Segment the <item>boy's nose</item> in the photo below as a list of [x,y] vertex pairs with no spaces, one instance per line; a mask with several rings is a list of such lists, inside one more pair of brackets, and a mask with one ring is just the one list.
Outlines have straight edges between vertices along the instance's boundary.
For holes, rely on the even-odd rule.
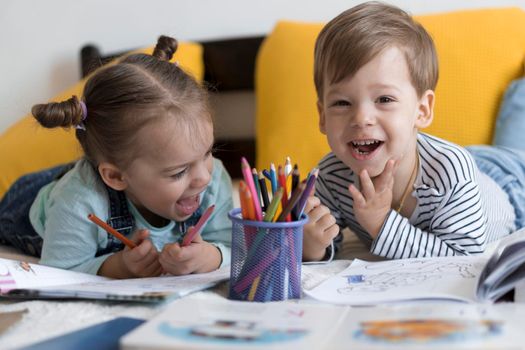
[[351,125],[354,127],[361,127],[373,125],[375,124],[375,119],[374,114],[372,110],[366,106],[359,106],[356,110],[354,114],[351,119]]

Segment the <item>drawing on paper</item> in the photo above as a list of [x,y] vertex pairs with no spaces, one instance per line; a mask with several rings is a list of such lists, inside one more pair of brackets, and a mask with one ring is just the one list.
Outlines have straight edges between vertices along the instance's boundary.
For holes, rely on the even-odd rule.
[[397,264],[390,264],[387,269],[379,264],[366,264],[362,267],[368,273],[357,275],[343,275],[342,277],[346,279],[346,286],[337,289],[338,294],[347,294],[359,292],[383,292],[393,288],[411,286],[439,280],[445,277],[456,277],[464,279],[473,279],[477,277],[476,272],[478,269],[474,263],[449,261],[445,263],[434,260],[407,260],[405,261],[398,261]]
[[502,322],[491,320],[462,320],[440,319],[408,319],[406,320],[378,320],[365,322],[361,322],[358,329],[354,334],[354,338],[366,342],[401,345],[404,344],[422,344],[441,343],[466,342],[500,335],[502,331]]

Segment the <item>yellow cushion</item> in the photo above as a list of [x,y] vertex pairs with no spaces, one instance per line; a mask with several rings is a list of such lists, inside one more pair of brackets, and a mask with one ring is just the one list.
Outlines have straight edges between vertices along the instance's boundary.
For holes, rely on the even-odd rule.
[[[39,126],[32,116],[28,114],[5,131],[0,137],[0,198],[15,180],[24,174],[76,159],[82,154],[73,129],[68,130],[60,129],[46,129]],[[198,81],[202,81],[204,73],[202,58],[202,45],[195,43],[181,43],[172,61],[178,61],[181,67],[194,76]],[[86,79],[82,79],[75,85],[54,97],[51,101],[60,101],[68,99],[73,95],[81,96]],[[148,48],[140,51],[152,53],[153,48]]]
[[[437,96],[434,123],[424,131],[463,145],[474,144],[487,144],[491,142],[495,118],[505,89],[510,82],[522,74],[525,52],[525,11],[517,8],[503,8],[462,11],[434,15],[416,16],[434,38],[440,62],[440,78],[436,91]],[[313,81],[313,52],[316,37],[324,24],[317,23],[279,22],[263,44],[258,56],[256,75],[256,94],[257,98],[256,125],[257,168],[267,168],[270,162],[282,163],[288,154],[305,172],[313,167],[329,150],[325,137],[318,130],[318,120],[315,91]]]

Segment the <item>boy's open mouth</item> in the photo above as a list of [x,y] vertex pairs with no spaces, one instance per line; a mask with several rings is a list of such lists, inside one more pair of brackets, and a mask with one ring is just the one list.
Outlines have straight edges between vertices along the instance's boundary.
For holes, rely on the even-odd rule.
[[362,140],[352,141],[348,144],[353,147],[353,149],[357,154],[362,155],[367,155],[372,153],[385,142],[382,141],[373,139],[368,139],[366,140]]

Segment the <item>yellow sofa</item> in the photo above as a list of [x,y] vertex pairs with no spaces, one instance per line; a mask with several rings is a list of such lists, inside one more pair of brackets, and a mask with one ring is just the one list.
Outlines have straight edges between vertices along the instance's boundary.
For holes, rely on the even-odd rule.
[[[491,143],[495,119],[505,90],[511,81],[523,75],[525,52],[525,11],[518,8],[502,8],[462,11],[420,16],[415,17],[431,34],[436,44],[440,65],[440,77],[436,91],[435,122],[424,131],[463,145]],[[316,38],[324,24],[317,23],[279,22],[264,42],[259,52],[256,69],[256,135],[257,165],[258,169],[267,168],[270,162],[283,163],[287,155],[305,171],[313,167],[329,150],[325,137],[319,132],[315,90],[313,82],[313,51]]]
[[[0,199],[12,183],[23,174],[47,168],[57,164],[69,162],[77,158],[82,154],[73,129],[47,129],[40,127],[32,116],[28,114],[5,131],[0,137]],[[200,44],[194,43],[180,43],[177,51],[172,60],[178,62],[181,67],[193,75],[197,80],[202,81],[204,73],[204,69],[202,61],[202,48]],[[60,101],[68,99],[73,95],[81,96],[84,84],[87,78],[80,81],[73,86],[51,99],[51,101]],[[153,47],[135,51],[151,54]],[[34,101],[34,103],[41,103],[46,101]]]

